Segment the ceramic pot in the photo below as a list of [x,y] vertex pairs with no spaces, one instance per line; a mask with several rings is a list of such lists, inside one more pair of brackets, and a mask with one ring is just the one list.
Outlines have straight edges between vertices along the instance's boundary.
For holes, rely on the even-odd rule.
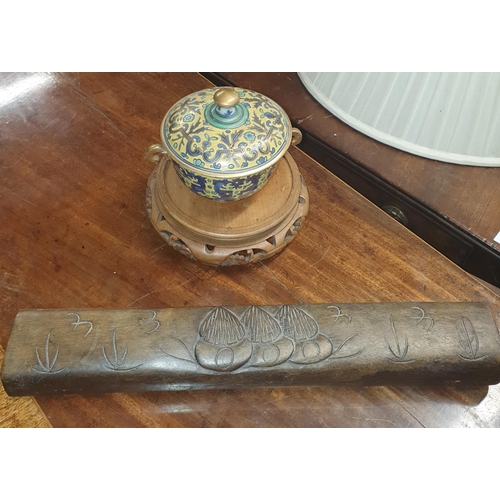
[[301,131],[292,127],[288,116],[278,104],[259,93],[241,88],[215,87],[192,93],[181,100],[169,110],[162,121],[160,132],[162,143],[151,146],[147,152],[147,158],[157,162],[161,155],[168,155],[178,175],[189,189],[198,195],[217,201],[237,201],[255,194],[267,183],[280,160],[291,144],[298,144],[302,137]]

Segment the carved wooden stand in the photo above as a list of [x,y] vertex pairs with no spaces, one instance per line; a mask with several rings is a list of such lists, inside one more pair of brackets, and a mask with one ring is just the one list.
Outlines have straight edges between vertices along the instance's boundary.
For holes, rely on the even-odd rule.
[[385,304],[330,304],[166,309],[154,310],[129,309],[125,310],[41,310],[21,311],[16,318],[5,354],[2,379],[6,392],[12,396],[61,393],[146,391],[196,389],[349,384],[377,385],[433,384],[497,384],[500,380],[500,338],[488,306],[476,303],[391,303]]
[[188,257],[213,266],[241,265],[268,258],[276,254],[294,239],[303,223],[309,209],[309,198],[307,188],[291,155],[287,152],[280,161],[274,174],[265,186],[259,192],[244,200],[227,202],[217,202],[202,197],[191,192],[178,177],[169,159],[164,156],[150,176],[147,193],[147,208],[153,226],[171,247]]

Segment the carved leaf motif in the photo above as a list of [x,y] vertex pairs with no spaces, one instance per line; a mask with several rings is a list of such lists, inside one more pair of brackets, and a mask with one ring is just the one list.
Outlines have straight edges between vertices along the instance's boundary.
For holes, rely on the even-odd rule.
[[49,332],[46,339],[45,346],[45,362],[42,362],[38,351],[38,347],[35,347],[35,352],[38,363],[38,367],[33,367],[32,369],[40,373],[58,373],[64,370],[65,368],[54,370],[54,366],[57,360],[58,355],[59,351],[59,345],[57,345],[55,354],[52,360],[51,359],[49,353],[50,340],[51,332]]
[[195,363],[197,362],[193,354],[183,341],[176,337],[170,336],[165,339],[165,343],[159,347],[162,352],[168,356],[181,360],[190,362]]
[[217,307],[204,319],[200,325],[199,332],[200,336],[208,343],[215,345],[223,345],[227,346],[237,343],[243,339],[245,335],[245,331],[243,326],[237,317],[230,311],[223,307]]
[[252,306],[246,310],[241,319],[245,327],[250,334],[251,342],[257,342],[264,343],[276,341],[281,335],[282,331],[280,325],[277,320],[264,310],[258,307]]
[[277,316],[283,328],[284,335],[298,341],[305,340],[315,337],[317,334],[319,329],[317,323],[311,316],[295,306],[283,305],[278,311]]
[[128,353],[128,346],[125,346],[120,360],[119,356],[116,335],[116,330],[114,329],[111,333],[111,340],[113,352],[113,356],[111,360],[107,353],[104,344],[102,347],[102,353],[108,364],[106,368],[113,370],[120,371],[128,371],[133,370],[142,366],[142,364],[127,368],[122,368],[122,366]]
[[460,317],[457,321],[459,329],[459,337],[461,346],[463,347],[467,354],[467,359],[476,359],[477,354],[479,349],[479,340],[474,328],[471,322],[468,318],[464,317]]
[[415,361],[415,359],[411,359],[407,360],[406,357],[408,353],[409,345],[408,338],[406,334],[402,337],[402,345],[401,345],[399,336],[396,330],[392,314],[390,316],[390,322],[391,328],[393,335],[395,348],[392,347],[387,337],[384,337],[387,346],[393,357],[394,358],[388,358],[390,361],[398,363],[410,363]]

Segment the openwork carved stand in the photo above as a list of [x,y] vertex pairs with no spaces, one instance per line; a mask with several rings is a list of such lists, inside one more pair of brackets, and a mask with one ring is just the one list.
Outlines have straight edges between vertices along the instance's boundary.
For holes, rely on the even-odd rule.
[[307,188],[294,160],[287,152],[279,162],[273,175],[265,186],[257,193],[243,200],[227,202],[218,202],[199,196],[188,189],[176,173],[170,160],[163,156],[149,178],[147,193],[147,209],[153,226],[170,246],[187,257],[214,266],[242,265],[271,257],[280,251],[294,239],[301,227],[309,210],[309,197]]
[[367,385],[474,384],[497,384],[500,380],[500,337],[488,306],[480,303],[377,303],[373,304],[314,304],[143,310],[139,309],[117,310],[88,309],[78,310],[22,310],[16,318],[6,351],[1,381],[10,396],[62,393],[150,391],[196,389],[350,384]]

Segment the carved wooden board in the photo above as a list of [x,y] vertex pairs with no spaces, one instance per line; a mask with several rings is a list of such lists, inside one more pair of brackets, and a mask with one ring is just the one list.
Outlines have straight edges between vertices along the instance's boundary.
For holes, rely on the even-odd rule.
[[[46,428],[51,427],[50,423],[36,402],[34,398],[29,397],[15,398],[9,397],[0,385],[0,428]],[[3,363],[4,353],[4,349],[0,345],[0,363]]]
[[487,305],[479,303],[388,303],[352,304],[330,304],[200,308],[103,310],[99,309],[65,310],[25,310],[17,315],[5,355],[2,378],[6,392],[12,396],[61,393],[116,392],[217,388],[346,384],[381,385],[401,385],[435,383],[452,383],[495,384],[500,382],[500,337]]

